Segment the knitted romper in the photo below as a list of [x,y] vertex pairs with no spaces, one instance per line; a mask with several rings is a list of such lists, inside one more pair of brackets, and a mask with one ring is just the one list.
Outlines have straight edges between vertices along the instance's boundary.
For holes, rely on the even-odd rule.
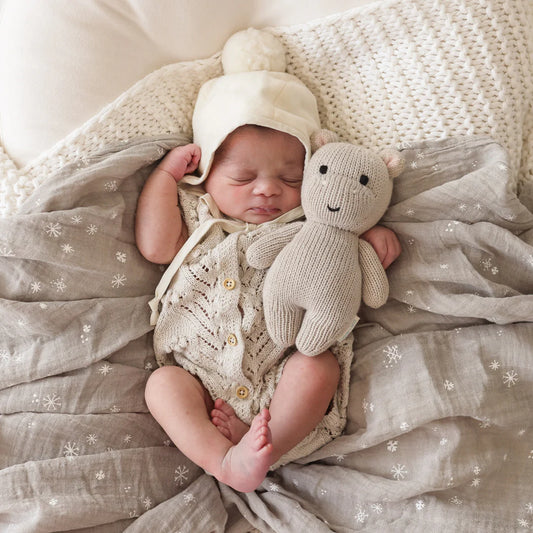
[[[161,301],[161,308],[154,334],[155,353],[159,364],[177,364],[199,378],[213,399],[221,398],[231,405],[239,418],[248,424],[263,407],[268,407],[283,370],[284,364],[294,349],[284,350],[274,344],[267,333],[262,306],[262,290],[266,271],[253,268],[246,262],[246,249],[258,238],[280,225],[275,221],[255,226],[242,223],[242,229],[228,233],[215,224],[187,256],[177,271]],[[345,427],[351,362],[353,357],[353,338],[351,334],[347,338],[331,347],[340,364],[341,375],[338,389],[324,418],[308,437],[280,459],[276,466],[298,459],[316,450],[341,433]],[[223,218],[211,202],[202,201],[197,194],[181,189],[179,195],[183,216],[190,235],[197,227],[213,218]]]

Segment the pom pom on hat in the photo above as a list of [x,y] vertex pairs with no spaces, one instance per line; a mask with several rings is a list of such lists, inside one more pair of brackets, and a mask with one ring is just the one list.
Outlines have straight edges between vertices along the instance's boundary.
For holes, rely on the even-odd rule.
[[228,39],[223,49],[221,59],[225,75],[241,72],[258,71],[264,70],[271,71],[284,72],[286,68],[285,52],[282,44],[275,36],[267,32],[250,28],[246,30],[238,32]]

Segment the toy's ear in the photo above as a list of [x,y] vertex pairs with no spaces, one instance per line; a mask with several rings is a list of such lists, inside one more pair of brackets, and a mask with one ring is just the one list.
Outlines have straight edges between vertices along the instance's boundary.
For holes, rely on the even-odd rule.
[[386,149],[380,154],[386,165],[388,169],[389,177],[391,178],[395,178],[401,174],[404,169],[405,161],[400,152],[396,150],[392,149]]
[[337,142],[338,138],[337,134],[332,131],[325,129],[321,129],[311,134],[311,149],[313,153],[321,147],[328,143]]

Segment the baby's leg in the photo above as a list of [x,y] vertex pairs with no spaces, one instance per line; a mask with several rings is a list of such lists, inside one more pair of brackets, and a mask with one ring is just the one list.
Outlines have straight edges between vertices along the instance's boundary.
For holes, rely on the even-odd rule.
[[274,446],[274,455],[275,462],[300,442],[317,426],[324,416],[337,389],[340,375],[340,368],[336,357],[329,350],[312,358],[296,351],[286,363],[282,375],[270,404],[272,441]]
[[211,423],[206,400],[205,389],[198,380],[180,367],[166,366],[155,371],[149,378],[146,388],[146,402],[152,414],[176,445],[188,458],[214,476],[220,481],[242,492],[254,491],[264,479],[272,462],[272,450],[271,435],[269,427],[270,415],[266,409],[257,415],[248,431],[236,446],[229,440]]

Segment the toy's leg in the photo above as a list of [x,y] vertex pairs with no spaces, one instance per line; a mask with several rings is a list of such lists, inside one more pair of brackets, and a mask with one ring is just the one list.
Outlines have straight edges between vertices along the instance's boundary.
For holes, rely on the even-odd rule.
[[300,308],[292,306],[285,306],[279,305],[274,307],[265,305],[264,311],[268,331],[270,336],[277,345],[283,347],[287,347],[295,345],[297,336],[301,325],[304,314],[304,310]]
[[351,323],[347,318],[347,312],[340,314],[333,309],[328,310],[321,310],[320,313],[313,310],[308,310],[305,315],[298,333],[295,344],[299,351],[309,356],[314,356],[330,348],[335,342],[340,340],[350,332],[355,325],[357,317],[354,314],[354,319]]

